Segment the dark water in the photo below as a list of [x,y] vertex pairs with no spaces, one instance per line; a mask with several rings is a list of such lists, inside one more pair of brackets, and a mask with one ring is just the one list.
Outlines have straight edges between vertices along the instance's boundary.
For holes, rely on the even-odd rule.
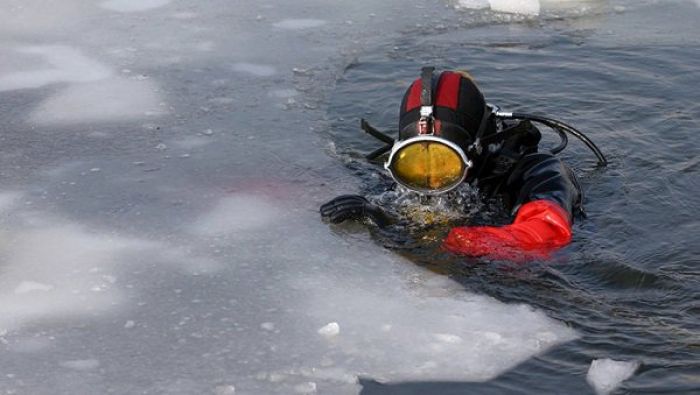
[[[516,23],[482,22],[490,16],[463,13],[443,20],[441,27],[419,27],[378,43],[349,64],[337,85],[329,112],[334,126],[328,137],[335,142],[339,155],[365,182],[365,191],[375,193],[388,185],[385,178],[371,175],[382,170],[361,161],[361,155],[380,145],[360,132],[357,120],[363,116],[382,129],[396,129],[401,96],[422,65],[431,64],[443,69],[466,68],[475,76],[488,101],[502,106],[506,110],[547,114],[573,124],[589,135],[607,155],[610,165],[603,169],[596,168],[594,155],[573,138],[561,156],[575,169],[585,191],[585,207],[589,218],[576,221],[573,242],[552,260],[515,267],[503,262],[484,263],[449,257],[428,248],[397,249],[418,264],[446,274],[473,290],[507,302],[524,302],[546,311],[548,315],[575,328],[582,337],[531,360],[487,383],[417,383],[379,384],[369,379],[363,383],[365,393],[591,393],[584,379],[592,359],[638,360],[642,367],[614,393],[700,393],[700,222],[696,213],[700,203],[700,120],[697,65],[700,58],[700,9],[690,1],[630,5],[624,12],[607,10],[589,16],[538,19]],[[554,136],[543,144],[556,143]],[[377,242],[387,243],[378,233]]]

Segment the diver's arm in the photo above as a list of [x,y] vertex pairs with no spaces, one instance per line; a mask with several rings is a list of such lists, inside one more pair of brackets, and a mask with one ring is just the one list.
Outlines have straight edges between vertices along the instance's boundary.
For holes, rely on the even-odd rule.
[[516,164],[515,168],[506,181],[505,188],[510,192],[508,196],[516,209],[517,214],[512,224],[500,227],[489,226],[469,227],[460,227],[452,229],[443,244],[446,249],[456,253],[473,256],[485,256],[496,259],[505,259],[519,261],[535,258],[547,258],[551,252],[570,243],[572,235],[573,210],[580,205],[581,190],[572,171],[557,158],[550,154],[534,153],[525,156]]
[[340,223],[347,220],[363,220],[368,219],[375,223],[378,227],[384,227],[393,223],[394,219],[385,212],[379,207],[370,203],[367,199],[359,195],[341,195],[324,204],[320,208],[321,217],[333,223]]

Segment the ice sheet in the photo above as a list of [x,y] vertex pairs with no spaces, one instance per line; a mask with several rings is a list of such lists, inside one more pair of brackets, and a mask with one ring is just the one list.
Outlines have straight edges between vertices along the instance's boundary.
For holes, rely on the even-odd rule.
[[507,305],[490,298],[467,293],[451,281],[426,272],[412,271],[409,284],[406,278],[393,278],[400,286],[392,289],[362,285],[354,278],[305,277],[292,287],[308,292],[307,305],[300,306],[300,310],[311,312],[313,321],[319,323],[332,322],[321,327],[318,332],[328,349],[323,357],[338,364],[348,374],[369,376],[384,381],[400,381],[407,380],[484,381],[495,377],[530,357],[543,352],[553,346],[577,337],[574,331],[553,321],[542,314],[525,305]]
[[[354,382],[360,374],[387,381],[410,380],[467,380],[484,381],[495,377],[530,357],[578,336],[574,331],[526,305],[508,305],[487,297],[469,293],[453,281],[418,268],[378,247],[352,243],[343,245],[343,240],[323,232],[323,225],[314,224],[314,218],[291,208],[289,201],[251,194],[233,194],[215,204],[192,225],[191,232],[217,245],[240,246],[236,262],[243,267],[253,267],[262,276],[270,269],[276,278],[283,273],[288,260],[303,257],[302,265],[293,264],[295,273],[282,274],[285,281],[276,283],[274,294],[298,295],[282,303],[284,310],[299,312],[293,322],[275,320],[259,322],[261,332],[273,334],[286,344],[280,352],[309,354],[307,364],[274,371],[263,370],[265,377],[289,376],[284,382],[314,378],[345,383]],[[312,239],[299,234],[294,230],[316,228],[320,231]],[[299,334],[289,337],[284,335],[291,332]],[[305,374],[307,368],[316,373]]]

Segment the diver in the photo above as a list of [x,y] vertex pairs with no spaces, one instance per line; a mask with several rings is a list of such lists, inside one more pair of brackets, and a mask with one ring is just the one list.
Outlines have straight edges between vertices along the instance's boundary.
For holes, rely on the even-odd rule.
[[[367,132],[387,144],[366,157],[371,160],[388,154],[384,166],[395,182],[404,188],[427,195],[437,195],[453,190],[463,183],[471,184],[484,196],[499,196],[512,213],[512,223],[502,226],[458,226],[452,228],[442,242],[442,247],[453,253],[470,256],[519,261],[524,259],[549,257],[551,253],[568,244],[572,238],[572,225],[575,214],[583,214],[581,188],[573,171],[554,155],[564,149],[568,141],[566,132],[580,139],[597,155],[600,165],[606,165],[607,161],[595,144],[579,131],[560,121],[536,115],[503,112],[497,107],[487,103],[472,77],[465,71],[444,71],[436,74],[433,67],[423,67],[421,76],[412,83],[404,95],[400,110],[398,140],[372,127],[363,118],[361,126]],[[397,219],[379,206],[358,195],[341,195],[322,205],[320,211],[322,217],[333,224],[349,220],[368,220],[382,228],[395,224]],[[532,122],[544,124],[559,134],[562,142],[548,153],[537,149],[542,133]]]

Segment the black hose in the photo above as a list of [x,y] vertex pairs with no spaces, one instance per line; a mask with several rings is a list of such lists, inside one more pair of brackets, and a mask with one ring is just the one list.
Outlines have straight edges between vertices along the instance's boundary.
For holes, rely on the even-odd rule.
[[555,128],[553,128],[558,134],[561,140],[559,145],[552,149],[551,150],[552,154],[557,154],[565,149],[568,144],[568,137],[565,132],[559,129]]
[[[562,132],[566,132],[581,140],[597,157],[599,161],[599,165],[606,166],[608,162],[598,147],[584,134],[573,127],[563,122],[553,119],[541,116],[523,113],[499,113],[495,114],[500,118],[523,119],[538,122],[550,127],[558,132],[562,136]],[[567,145],[562,138],[562,143],[551,152],[555,153],[560,152]]]
[[391,137],[381,132],[372,126],[363,118],[361,120],[361,126],[362,130],[376,138],[381,141],[388,144],[393,144],[395,140]]
[[392,149],[393,145],[393,142],[392,144],[388,144],[385,146],[379,148],[364,156],[368,160],[373,160],[384,154]]

